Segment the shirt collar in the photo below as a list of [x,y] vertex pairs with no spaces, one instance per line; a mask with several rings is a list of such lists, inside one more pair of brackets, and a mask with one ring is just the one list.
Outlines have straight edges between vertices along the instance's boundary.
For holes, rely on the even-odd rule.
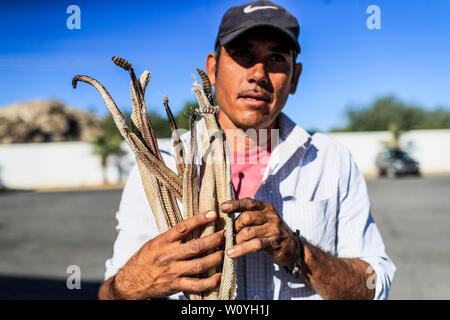
[[[272,137],[272,152],[262,180],[264,182],[270,176],[276,174],[297,151],[300,147],[306,151],[310,144],[311,140],[311,135],[302,128],[294,123],[288,116],[281,112],[278,118],[278,137]],[[200,133],[206,126],[204,119],[202,118],[196,122],[196,133],[197,147],[201,149],[201,137]],[[190,132],[186,132],[181,136],[185,149],[185,157],[189,152]],[[199,164],[201,157],[200,152],[197,153],[197,164]],[[278,145],[276,142],[278,139]]]
[[310,144],[311,139],[311,135],[303,129],[295,124],[290,118],[283,113],[280,113],[278,120],[278,125],[279,133],[278,144],[276,144],[276,138],[272,143],[272,152],[262,180],[263,184],[270,175],[275,175],[297,151],[300,147],[306,150]]

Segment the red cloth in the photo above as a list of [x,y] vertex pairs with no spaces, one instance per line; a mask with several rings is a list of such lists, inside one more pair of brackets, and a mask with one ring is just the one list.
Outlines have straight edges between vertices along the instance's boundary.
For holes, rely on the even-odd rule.
[[240,151],[235,151],[230,153],[231,161],[231,178],[237,200],[247,197],[253,198],[261,184],[265,169],[268,163],[270,156],[270,146],[265,147],[258,146],[258,147],[250,150]]

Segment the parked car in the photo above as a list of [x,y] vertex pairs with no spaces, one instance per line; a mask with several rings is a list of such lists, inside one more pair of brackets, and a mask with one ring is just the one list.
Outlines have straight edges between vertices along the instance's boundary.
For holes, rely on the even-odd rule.
[[410,156],[404,151],[400,149],[389,148],[380,152],[377,156],[376,161],[376,165],[378,172],[379,177],[387,176],[392,178],[401,175],[405,175],[409,174],[414,175],[420,175],[419,163]]

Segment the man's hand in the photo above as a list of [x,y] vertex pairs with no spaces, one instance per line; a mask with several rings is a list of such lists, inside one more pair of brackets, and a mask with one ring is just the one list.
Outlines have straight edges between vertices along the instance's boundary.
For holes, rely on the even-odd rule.
[[227,201],[222,203],[220,209],[224,212],[228,213],[241,212],[235,222],[236,244],[226,252],[231,257],[236,258],[253,252],[262,251],[274,262],[282,266],[294,266],[297,258],[297,254],[298,250],[295,239],[295,234],[284,222],[273,206],[269,202],[261,201],[249,198]]
[[218,251],[201,257],[197,257],[222,245],[224,241],[224,230],[217,232],[209,236],[183,243],[183,239],[191,235],[194,230],[216,219],[218,215],[213,211],[196,215],[179,223],[168,231],[149,241],[129,260],[110,283],[110,297],[126,299],[145,299],[159,297],[165,297],[178,292],[200,292],[213,289],[219,285],[221,274],[217,273],[209,278],[198,279],[191,277],[205,272],[211,268],[221,265],[223,258],[223,251]]
[[[274,262],[282,266],[294,267],[297,257],[298,251],[296,247],[295,234],[283,221],[272,205],[267,202],[247,198],[239,200],[232,200],[221,203],[221,210],[227,213],[242,212],[235,222],[236,240],[236,245],[227,252],[231,257],[238,257],[252,252],[263,251]],[[364,261],[357,258],[338,258],[309,243],[306,239],[302,238],[305,254],[304,266],[301,273],[306,282],[311,285],[324,299],[373,299],[375,292],[375,288],[370,289],[367,285],[369,277],[376,279],[375,271]]]

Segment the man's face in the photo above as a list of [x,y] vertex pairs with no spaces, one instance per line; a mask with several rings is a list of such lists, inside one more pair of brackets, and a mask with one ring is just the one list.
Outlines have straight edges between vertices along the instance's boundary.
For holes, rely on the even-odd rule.
[[278,41],[268,33],[264,36],[260,33],[252,33],[242,36],[225,47],[221,48],[220,56],[215,66],[215,54],[209,54],[207,62],[207,71],[212,83],[215,87],[216,100],[221,107],[221,111],[219,115],[219,120],[222,125],[228,128],[236,127],[244,129],[253,128],[273,128],[277,117],[283,108],[290,93],[294,93],[301,70],[301,64],[295,65],[292,51],[290,47]]

